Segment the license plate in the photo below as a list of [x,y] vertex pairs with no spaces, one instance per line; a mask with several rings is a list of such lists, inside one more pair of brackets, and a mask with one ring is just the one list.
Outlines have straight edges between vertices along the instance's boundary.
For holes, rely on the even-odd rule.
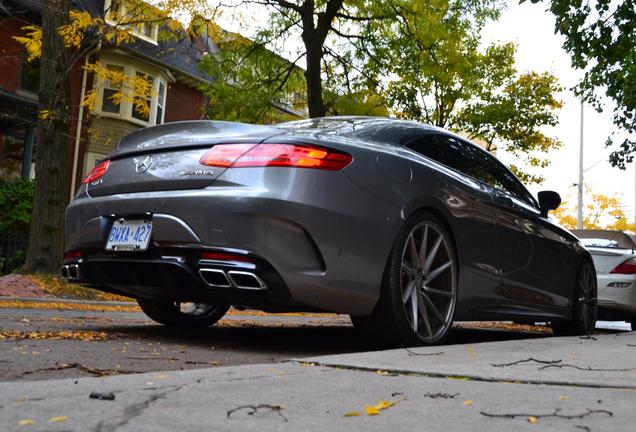
[[139,219],[135,220],[116,219],[114,222],[110,232],[106,246],[106,250],[115,251],[143,251],[147,250],[152,230],[152,219],[143,220]]

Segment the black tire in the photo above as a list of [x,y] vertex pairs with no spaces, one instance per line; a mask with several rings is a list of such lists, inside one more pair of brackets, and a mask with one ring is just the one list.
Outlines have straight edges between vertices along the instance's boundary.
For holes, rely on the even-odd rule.
[[595,268],[590,260],[585,259],[580,267],[575,284],[573,303],[572,319],[565,321],[557,321],[551,324],[553,332],[556,336],[572,336],[589,335],[594,332],[596,322],[598,314],[597,301],[597,282]]
[[453,240],[440,220],[429,212],[418,212],[408,219],[397,236],[384,271],[379,302],[370,316],[351,316],[354,327],[365,335],[371,342],[383,346],[401,347],[438,344],[444,340],[452,324],[457,297],[457,261]]
[[229,309],[229,305],[212,305],[196,303],[192,303],[193,307],[191,312],[182,312],[180,303],[147,299],[138,299],[137,302],[144,313],[151,319],[156,322],[169,326],[184,328],[202,328],[211,326],[222,318]]

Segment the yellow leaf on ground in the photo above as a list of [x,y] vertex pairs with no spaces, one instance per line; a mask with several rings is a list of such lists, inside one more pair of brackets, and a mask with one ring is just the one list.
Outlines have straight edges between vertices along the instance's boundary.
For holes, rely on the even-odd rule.
[[567,396],[563,395],[558,398],[561,400],[567,400],[570,398]]
[[354,411],[343,414],[343,417],[356,417],[360,416],[360,412],[358,411]]
[[34,420],[30,419],[23,419],[19,421],[18,420],[18,425],[21,426],[31,425],[35,423]]
[[366,405],[365,408],[365,412],[370,416],[374,416],[379,414],[379,410],[374,406]]
[[391,407],[396,404],[394,402],[386,400],[382,400],[377,404],[376,403],[375,408],[379,410],[383,410]]
[[537,417],[533,416],[529,416],[527,419],[529,423],[534,424],[538,423],[537,422]]
[[49,418],[49,422],[53,423],[62,422],[63,422],[69,419],[68,418],[67,416],[56,416],[58,417],[54,417],[50,419]]
[[156,375],[152,378],[159,379],[167,379],[168,377],[168,375],[162,374],[158,375]]
[[463,403],[463,405],[468,406],[472,405],[473,403],[473,401],[471,400],[465,400]]

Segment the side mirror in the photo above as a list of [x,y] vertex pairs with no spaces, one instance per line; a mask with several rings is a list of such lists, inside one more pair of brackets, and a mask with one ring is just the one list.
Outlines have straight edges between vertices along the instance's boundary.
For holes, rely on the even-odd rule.
[[551,191],[540,191],[538,194],[539,207],[543,216],[546,217],[549,211],[557,209],[560,205],[562,201],[560,196],[557,192]]

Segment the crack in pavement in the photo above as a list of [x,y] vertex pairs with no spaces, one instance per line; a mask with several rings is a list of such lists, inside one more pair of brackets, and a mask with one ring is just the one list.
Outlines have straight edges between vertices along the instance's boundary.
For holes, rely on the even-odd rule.
[[171,389],[163,392],[151,395],[144,401],[135,403],[131,405],[126,406],[124,410],[124,417],[113,423],[109,423],[109,421],[100,421],[95,428],[95,432],[112,432],[121,427],[129,423],[130,421],[139,416],[156,401],[160,399],[164,399],[168,394],[174,393],[182,389],[186,384],[178,385]]
[[[386,372],[390,372],[391,376],[400,375],[447,379],[459,379],[470,380],[480,382],[503,383],[509,384],[511,381],[516,384],[533,385],[549,385],[570,387],[604,389],[632,390],[636,390],[636,385],[620,385],[606,384],[580,383],[546,380],[499,378],[490,378],[481,376],[464,374],[456,374],[436,372],[426,372],[407,370],[390,369]],[[320,366],[333,369],[343,369],[355,371],[376,373],[381,368],[375,367],[354,366],[343,364],[337,364],[323,363],[312,361],[311,366]],[[307,364],[306,362],[297,360],[290,360],[290,362],[301,364]]]

